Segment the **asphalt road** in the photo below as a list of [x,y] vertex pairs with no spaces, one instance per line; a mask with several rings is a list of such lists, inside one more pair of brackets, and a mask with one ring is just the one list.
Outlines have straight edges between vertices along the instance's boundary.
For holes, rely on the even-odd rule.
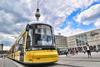
[[5,58],[0,58],[0,67],[100,67],[100,53],[92,53],[92,57],[88,58],[86,54],[80,53],[76,55],[69,55],[67,56],[63,55],[59,56],[59,61],[57,63],[53,64],[49,64],[37,65],[29,65],[31,66],[27,65],[23,65],[16,62],[7,58],[3,59]]

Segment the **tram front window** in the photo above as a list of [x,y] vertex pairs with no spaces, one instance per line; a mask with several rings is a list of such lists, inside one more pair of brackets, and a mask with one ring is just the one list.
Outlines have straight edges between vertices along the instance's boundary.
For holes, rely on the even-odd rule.
[[52,46],[53,43],[52,38],[53,40],[52,35],[51,27],[43,25],[37,25],[35,31],[34,30],[35,40],[35,45],[33,46]]
[[[29,33],[30,39],[29,37],[30,41],[29,39],[30,44],[29,42],[30,45],[28,46],[31,47],[27,49],[39,48],[46,47],[46,48],[50,47],[51,48],[54,47],[53,42],[52,28],[50,26],[44,25],[36,25],[36,27],[35,25],[33,29],[32,27],[29,31]],[[51,47],[51,46],[52,46],[53,47]]]

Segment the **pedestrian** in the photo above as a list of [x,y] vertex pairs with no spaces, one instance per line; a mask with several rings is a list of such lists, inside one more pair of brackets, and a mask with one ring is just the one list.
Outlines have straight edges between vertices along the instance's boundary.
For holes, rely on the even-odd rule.
[[84,48],[83,51],[84,55],[86,52],[86,50]]
[[66,56],[68,55],[68,51],[65,52]]
[[78,50],[76,50],[76,54],[78,54]]
[[88,58],[91,57],[91,51],[89,47],[89,45],[87,45],[87,52]]

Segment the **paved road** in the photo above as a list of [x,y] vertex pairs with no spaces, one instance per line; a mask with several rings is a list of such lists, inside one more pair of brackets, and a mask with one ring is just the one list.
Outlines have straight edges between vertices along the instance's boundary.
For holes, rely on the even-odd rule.
[[24,67],[22,65],[14,61],[7,58],[0,58],[0,67]]
[[[62,56],[61,55],[59,60],[61,60],[56,63],[63,65],[60,67],[100,67],[100,53],[92,53],[92,57],[88,58],[87,55],[88,54],[79,53],[78,55],[70,56],[72,55],[66,56],[68,57]],[[59,67],[61,66],[57,65],[55,66]]]
[[20,64],[7,58],[4,59],[0,58],[0,67],[100,67],[100,53],[92,53],[92,57],[88,58],[86,54],[80,53],[77,55],[71,56],[73,55],[65,56],[66,55],[59,56],[59,61],[58,62],[54,64],[40,65],[33,65],[29,66]]

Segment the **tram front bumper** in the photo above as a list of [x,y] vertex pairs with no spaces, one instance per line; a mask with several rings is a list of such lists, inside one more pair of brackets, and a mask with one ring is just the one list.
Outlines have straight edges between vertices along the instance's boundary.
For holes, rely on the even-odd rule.
[[53,51],[54,52],[42,51],[40,52],[36,52],[38,53],[33,52],[25,57],[25,58],[24,62],[27,63],[49,63],[58,61],[58,56],[57,52]]

